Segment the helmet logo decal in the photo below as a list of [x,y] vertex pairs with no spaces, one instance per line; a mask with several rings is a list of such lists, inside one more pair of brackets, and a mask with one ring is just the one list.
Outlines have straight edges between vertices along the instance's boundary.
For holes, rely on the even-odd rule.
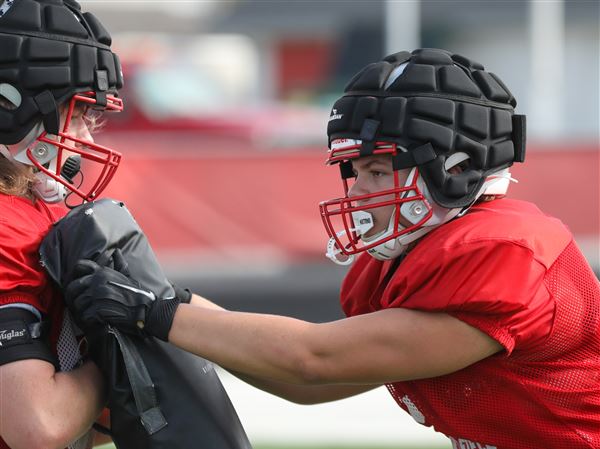
[[342,118],[343,116],[343,114],[338,113],[337,109],[333,109],[330,117],[328,121],[330,122],[334,120],[338,120]]

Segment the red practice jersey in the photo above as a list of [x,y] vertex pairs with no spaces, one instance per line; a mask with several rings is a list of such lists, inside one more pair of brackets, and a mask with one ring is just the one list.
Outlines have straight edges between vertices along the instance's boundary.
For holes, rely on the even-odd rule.
[[[54,287],[50,279],[41,265],[38,250],[41,242],[54,222],[61,218],[66,213],[62,207],[51,207],[40,201],[32,202],[24,198],[0,194],[0,306],[12,304],[27,304],[37,309],[50,324],[50,341],[53,352],[57,355],[57,343],[63,327],[64,302],[61,295]],[[9,449],[2,439],[0,437],[0,449]]]
[[344,280],[341,295],[342,306],[348,317],[396,307],[447,313],[484,332],[499,342],[505,350],[454,373],[434,378],[388,384],[388,389],[398,404],[422,424],[433,427],[450,438],[455,449],[600,449],[600,285],[567,228],[558,220],[545,215],[530,203],[506,199],[477,204],[467,214],[436,229],[422,239],[398,266],[391,278],[386,275],[392,263],[379,261],[366,254],[360,256]]
[[27,304],[32,306],[48,319],[51,324],[51,340],[53,349],[55,349],[61,326],[64,307],[62,297],[41,265],[38,250],[42,240],[53,224],[65,215],[66,211],[63,207],[50,206],[41,201],[32,202],[24,198],[0,194],[0,306],[17,303]]

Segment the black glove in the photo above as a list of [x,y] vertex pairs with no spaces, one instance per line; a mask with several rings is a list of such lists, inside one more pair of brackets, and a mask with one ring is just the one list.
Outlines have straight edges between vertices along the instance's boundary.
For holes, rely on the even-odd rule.
[[175,297],[179,299],[181,303],[184,303],[189,304],[191,301],[192,297],[192,293],[190,289],[188,288],[183,288],[178,286],[178,285],[171,283],[171,285],[175,293]]
[[90,260],[82,260],[77,263],[75,271],[75,279],[69,283],[65,291],[65,300],[68,307],[85,328],[109,324],[122,331],[139,335],[151,335],[168,342],[168,336],[175,312],[180,302],[177,297],[168,299],[157,299],[154,293],[143,288],[135,281],[127,276],[128,272],[126,264],[118,253],[114,261],[115,269],[100,265]]

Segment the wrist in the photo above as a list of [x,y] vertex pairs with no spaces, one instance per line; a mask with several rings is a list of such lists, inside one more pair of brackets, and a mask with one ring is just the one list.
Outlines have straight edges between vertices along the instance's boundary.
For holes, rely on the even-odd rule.
[[188,288],[182,288],[177,285],[172,283],[171,285],[174,291],[175,295],[180,301],[182,303],[187,303],[189,304],[192,298],[192,293],[190,289]]
[[152,305],[148,313],[144,328],[144,333],[151,335],[164,341],[168,341],[168,337],[173,321],[174,316],[177,309],[181,302],[179,298],[172,298],[170,299],[156,300]]

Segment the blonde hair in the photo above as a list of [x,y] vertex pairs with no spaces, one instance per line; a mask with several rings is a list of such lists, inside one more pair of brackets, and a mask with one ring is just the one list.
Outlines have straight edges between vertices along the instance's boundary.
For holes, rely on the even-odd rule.
[[0,193],[8,195],[20,196],[29,198],[33,198],[32,188],[36,179],[31,167],[25,165],[12,162],[2,155],[0,155]]
[[98,132],[105,126],[106,122],[106,118],[103,114],[103,111],[100,111],[92,109],[88,109],[84,115],[83,118],[88,130],[92,135]]
[[[16,163],[6,158],[4,155],[0,154],[0,193],[8,195],[20,196],[33,198],[32,187],[35,181],[35,176],[32,168],[23,164]],[[0,96],[0,107],[6,109],[14,109],[15,107],[12,103]]]

